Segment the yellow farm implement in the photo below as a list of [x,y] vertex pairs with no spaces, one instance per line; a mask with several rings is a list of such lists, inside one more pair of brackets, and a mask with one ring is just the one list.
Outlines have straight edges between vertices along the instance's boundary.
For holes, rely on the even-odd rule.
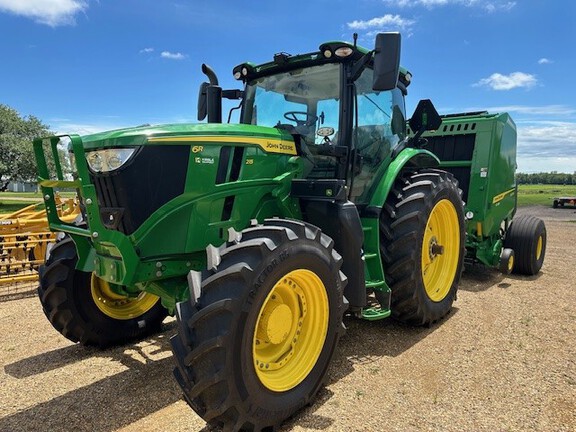
[[[0,285],[13,284],[38,280],[38,267],[44,262],[48,244],[56,242],[56,234],[49,230],[46,212],[42,203],[32,204],[12,213],[0,216]],[[57,197],[57,207],[60,218],[64,221],[71,222],[75,220],[80,212],[76,198],[64,199]]]

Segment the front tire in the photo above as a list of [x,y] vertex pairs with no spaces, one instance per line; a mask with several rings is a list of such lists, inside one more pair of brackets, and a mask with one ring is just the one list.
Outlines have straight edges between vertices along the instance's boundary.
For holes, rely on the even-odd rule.
[[221,253],[221,263],[202,280],[200,297],[194,300],[194,287],[191,287],[191,300],[177,304],[178,334],[170,339],[177,364],[174,373],[188,403],[208,424],[221,426],[226,430],[258,431],[279,426],[281,422],[312,401],[322,384],[342,330],[344,276],[339,270],[343,259],[333,250],[333,241],[314,226],[297,221],[272,219],[259,226],[244,230],[238,243],[229,243]]
[[143,292],[136,298],[130,298],[118,295],[111,290],[108,283],[98,278],[94,274],[80,271],[75,268],[78,258],[75,245],[71,238],[67,237],[55,245],[51,250],[46,264],[40,267],[40,282],[38,293],[45,315],[56,330],[73,342],[79,342],[84,345],[94,345],[102,348],[135,340],[160,331],[162,322],[167,315],[167,310],[162,306],[159,297]]
[[465,249],[465,226],[461,193],[457,182],[451,174],[439,170],[427,169],[414,173],[402,173],[396,180],[382,211],[380,224],[381,232],[381,251],[387,282],[392,292],[391,302],[392,316],[400,321],[414,325],[428,325],[440,319],[449,312],[455,299],[457,289],[461,274]]

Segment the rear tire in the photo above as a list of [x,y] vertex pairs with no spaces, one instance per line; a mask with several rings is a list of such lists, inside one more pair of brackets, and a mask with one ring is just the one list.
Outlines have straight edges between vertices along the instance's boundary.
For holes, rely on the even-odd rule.
[[465,226],[461,193],[457,182],[451,174],[440,170],[427,169],[414,173],[403,173],[397,178],[384,206],[380,219],[381,251],[386,277],[386,281],[392,292],[391,302],[392,316],[400,321],[414,325],[428,325],[440,319],[449,312],[455,299],[458,285],[461,275],[465,250]]
[[514,266],[512,272],[517,274],[530,275],[536,275],[541,269],[545,257],[547,236],[544,222],[540,219],[533,216],[523,215],[513,219],[506,234],[504,242],[504,247],[513,249],[515,257]]
[[[52,247],[47,263],[39,268],[40,282],[38,293],[45,315],[56,330],[73,342],[79,342],[84,345],[94,345],[102,348],[139,339],[150,334],[160,331],[162,322],[167,315],[167,310],[162,306],[159,298],[148,293],[143,293],[135,299],[115,295],[107,288],[107,284],[91,273],[79,271],[75,267],[78,259],[75,244],[69,236]],[[97,298],[108,294],[108,302],[97,303]]]
[[209,424],[233,431],[243,430],[256,431],[276,428],[284,420],[312,401],[322,384],[342,330],[344,276],[339,270],[343,259],[333,250],[333,241],[314,226],[297,221],[272,219],[259,226],[244,230],[240,242],[228,244],[221,252],[221,261],[216,268],[204,274],[200,296],[194,301],[194,287],[191,287],[191,300],[177,304],[178,334],[170,339],[177,364],[174,373],[188,403]]

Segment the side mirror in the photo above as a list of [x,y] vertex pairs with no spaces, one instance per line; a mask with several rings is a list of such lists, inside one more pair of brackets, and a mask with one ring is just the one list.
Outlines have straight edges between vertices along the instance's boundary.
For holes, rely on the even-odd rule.
[[409,125],[413,133],[421,135],[424,132],[430,130],[437,130],[440,126],[442,122],[442,119],[436,110],[433,104],[428,98],[424,100],[420,100],[409,122]]
[[401,38],[400,33],[380,33],[376,35],[373,63],[373,90],[378,91],[387,91],[395,88],[398,80],[400,64],[400,56]]
[[203,82],[200,86],[198,97],[197,110],[198,121],[202,121],[206,118],[207,114],[207,88],[211,85],[207,82]]

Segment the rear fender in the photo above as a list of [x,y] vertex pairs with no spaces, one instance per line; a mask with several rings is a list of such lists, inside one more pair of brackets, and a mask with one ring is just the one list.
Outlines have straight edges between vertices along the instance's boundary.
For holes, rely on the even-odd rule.
[[386,172],[371,198],[367,209],[369,213],[379,214],[380,210],[383,206],[397,177],[404,168],[414,168],[414,169],[438,167],[440,163],[439,159],[432,153],[426,150],[410,148],[405,148],[390,164]]

